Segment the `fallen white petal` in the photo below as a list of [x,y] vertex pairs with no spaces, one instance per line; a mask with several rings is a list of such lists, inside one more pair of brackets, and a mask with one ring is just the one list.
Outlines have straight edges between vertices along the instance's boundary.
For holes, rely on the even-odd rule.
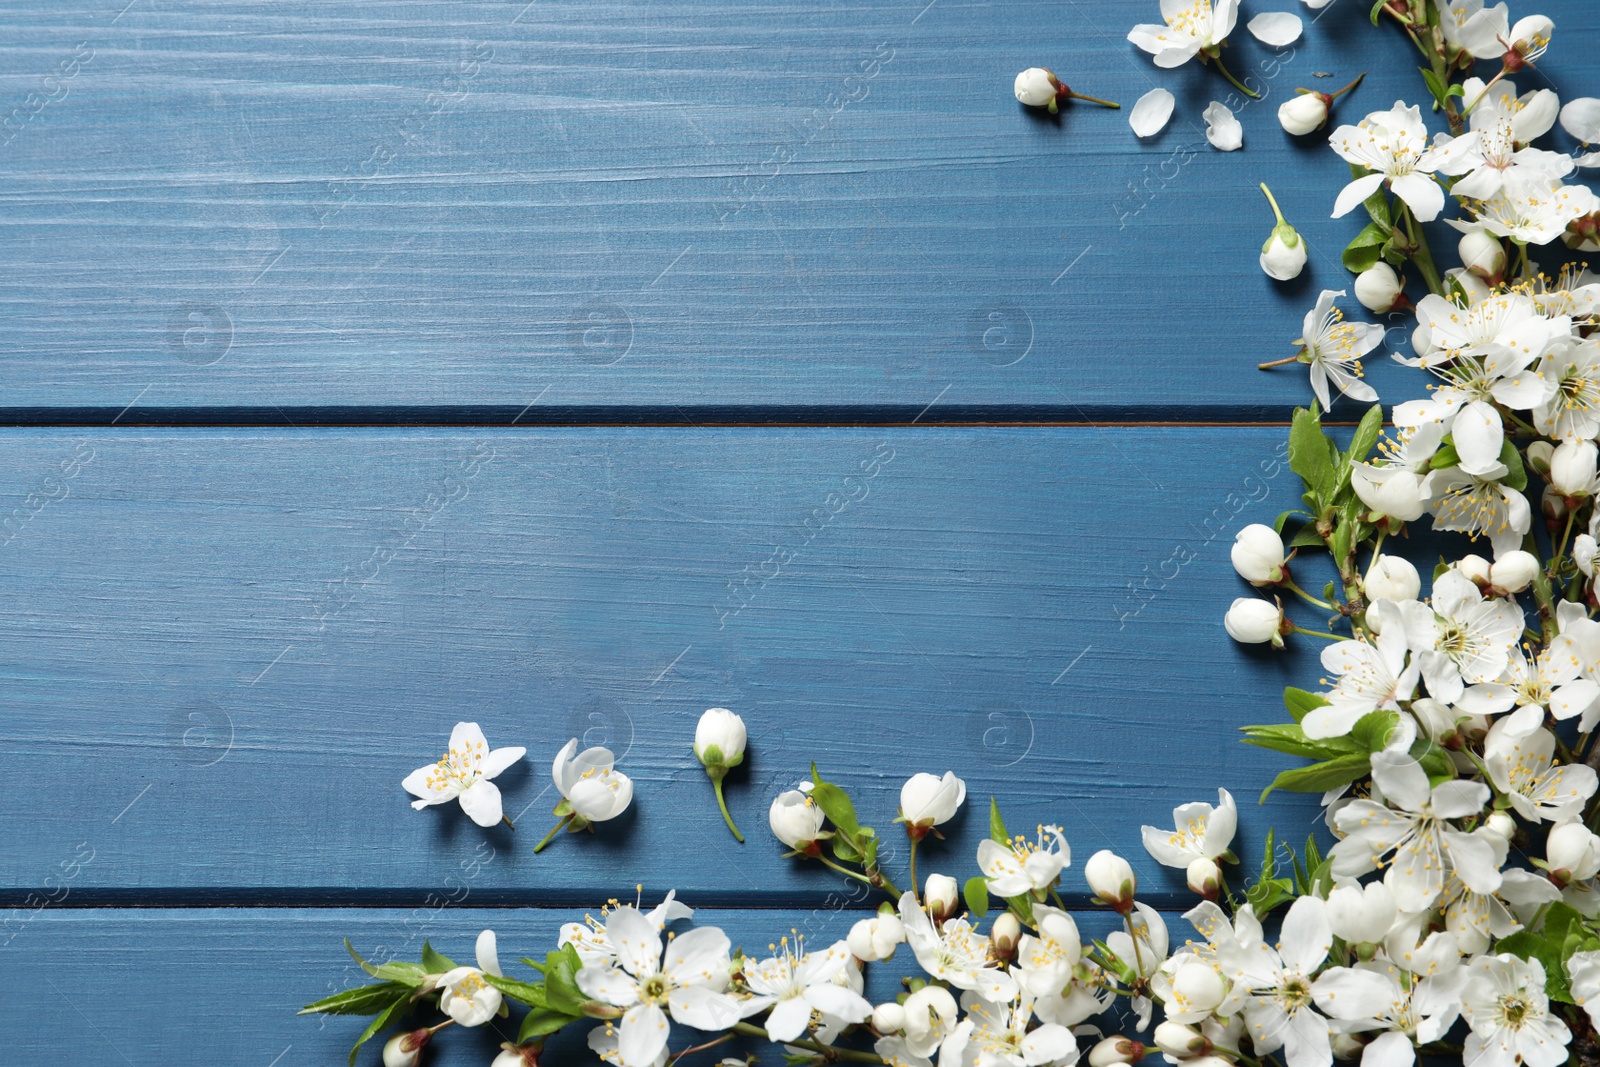
[[1303,24],[1299,17],[1290,13],[1271,12],[1258,15],[1248,22],[1247,28],[1252,35],[1264,43],[1274,47],[1284,47],[1298,40],[1302,33]]
[[1175,105],[1175,96],[1165,88],[1155,88],[1140,97],[1131,110],[1129,116],[1130,126],[1138,137],[1150,137],[1161,131],[1168,124]]
[[1580,97],[1568,101],[1561,109],[1559,116],[1561,126],[1572,136],[1584,144],[1600,142],[1600,99],[1589,97]]
[[1600,167],[1600,151],[1595,151],[1574,157],[1574,165],[1581,168],[1593,168]]
[[1202,114],[1207,126],[1206,139],[1215,148],[1222,151],[1234,151],[1242,147],[1242,126],[1229,109],[1220,102],[1212,101]]

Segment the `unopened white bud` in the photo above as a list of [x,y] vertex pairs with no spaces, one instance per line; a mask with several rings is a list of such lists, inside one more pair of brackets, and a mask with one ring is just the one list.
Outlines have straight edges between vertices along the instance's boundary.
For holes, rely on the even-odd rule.
[[1279,281],[1292,280],[1300,275],[1308,259],[1308,247],[1303,237],[1286,221],[1275,226],[1261,250],[1259,265],[1268,276]]
[[1465,577],[1479,584],[1488,584],[1490,580],[1490,562],[1477,554],[1466,554],[1455,565],[1456,569]]
[[1564,874],[1564,882],[1584,881],[1600,873],[1600,840],[1581,823],[1575,821],[1561,824],[1549,831],[1546,847],[1546,859],[1552,874]]
[[1395,309],[1402,301],[1404,286],[1402,278],[1389,264],[1381,261],[1357,275],[1353,285],[1355,294],[1359,302],[1371,311],[1382,314]]
[[1190,862],[1186,870],[1187,884],[1191,890],[1208,900],[1216,900],[1220,895],[1222,875],[1221,869],[1214,860],[1204,857],[1200,857]]
[[1269,526],[1257,523],[1249,525],[1238,531],[1230,551],[1232,564],[1240,576],[1258,587],[1277,584],[1283,580],[1283,568],[1286,561],[1286,550],[1280,535]]
[[1331,1049],[1335,1058],[1341,1062],[1354,1060],[1362,1055],[1366,1043],[1361,1039],[1361,1035],[1332,1032],[1330,1036]]
[[1507,260],[1505,249],[1500,240],[1484,231],[1478,230],[1464,233],[1458,243],[1458,252],[1463,266],[1474,276],[1491,284],[1498,284],[1503,275]]
[[1600,451],[1592,440],[1565,440],[1551,452],[1549,463],[1549,478],[1551,486],[1564,496],[1572,500],[1585,499],[1594,493],[1597,474],[1597,467],[1600,463]]
[[1278,647],[1283,647],[1282,630],[1285,622],[1281,608],[1270,602],[1254,598],[1237,598],[1225,614],[1224,624],[1226,631],[1234,640],[1247,644],[1271,643]]
[[1380,555],[1378,559],[1369,569],[1364,588],[1369,601],[1384,600],[1403,602],[1417,599],[1421,591],[1421,579],[1416,567],[1408,560],[1400,556]]
[[1015,952],[1022,933],[1021,925],[1016,915],[1008,910],[996,917],[990,932],[990,940],[996,954],[1007,959]]
[[891,1034],[898,1033],[904,1029],[906,1017],[904,1008],[898,1002],[889,1002],[875,1006],[872,1017],[872,1026],[882,1034]]
[[942,923],[956,912],[960,898],[960,888],[955,879],[944,874],[933,874],[927,878],[924,888],[924,901],[935,923]]
[[1511,841],[1516,829],[1516,822],[1506,811],[1494,811],[1484,821],[1483,828],[1495,834],[1507,842]]
[[1548,478],[1554,451],[1554,445],[1549,441],[1541,439],[1528,444],[1526,448],[1527,464],[1542,478]]
[[1196,956],[1190,956],[1172,975],[1171,984],[1175,1000],[1186,1006],[1190,1017],[1207,1014],[1219,1006],[1226,997],[1227,985],[1220,973],[1209,963],[1202,961]]
[[747,743],[747,730],[740,716],[724,708],[712,708],[703,713],[697,724],[694,745],[695,754],[713,775],[739,765],[743,760]]
[[420,1062],[422,1050],[431,1035],[425,1030],[399,1034],[389,1039],[385,1044],[382,1051],[382,1060],[385,1067],[415,1067]]
[[865,962],[872,962],[892,958],[898,945],[905,941],[904,925],[898,916],[892,912],[881,912],[871,918],[861,920],[854,924],[847,938],[847,944],[853,955]]
[[1492,586],[1507,593],[1518,593],[1527,589],[1540,571],[1540,563],[1538,558],[1523,550],[1513,550],[1500,556],[1490,567],[1489,579]]
[[1120,1036],[1112,1036],[1103,1039],[1091,1048],[1088,1057],[1089,1067],[1115,1067],[1115,1065],[1136,1063],[1144,1058],[1147,1050],[1143,1044],[1135,1040]]
[[1312,133],[1325,125],[1329,115],[1328,99],[1324,94],[1313,92],[1299,93],[1286,101],[1278,108],[1278,117],[1280,124],[1285,131],[1296,136]]
[[1600,555],[1600,543],[1591,535],[1584,533],[1577,536],[1574,540],[1572,553],[1575,562],[1581,572],[1586,576],[1593,578],[1595,571],[1595,558]]
[[521,1047],[502,1046],[502,1050],[491,1063],[490,1067],[527,1067],[531,1063],[536,1063],[538,1058],[538,1051],[531,1043],[527,1048],[529,1054],[525,1055]]
[[1058,79],[1046,68],[1030,68],[1016,75],[1014,83],[1014,94],[1017,100],[1025,105],[1041,107],[1048,106],[1057,99]]
[[1186,1060],[1209,1054],[1213,1047],[1211,1042],[1192,1027],[1176,1022],[1164,1021],[1155,1028],[1153,1038],[1155,1046],[1168,1055],[1177,1059]]
[[1122,913],[1131,912],[1137,887],[1136,877],[1129,862],[1109,850],[1100,850],[1090,857],[1084,868],[1085,879],[1099,901]]

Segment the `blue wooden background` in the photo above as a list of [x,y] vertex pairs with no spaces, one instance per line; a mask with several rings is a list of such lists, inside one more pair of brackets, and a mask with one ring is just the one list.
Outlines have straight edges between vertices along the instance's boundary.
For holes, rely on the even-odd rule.
[[[1319,818],[1310,797],[1253,801],[1285,760],[1234,743],[1235,726],[1276,718],[1281,685],[1315,681],[1314,649],[1268,656],[1227,641],[1219,617],[1242,588],[1226,559],[1232,532],[1294,503],[1281,420],[1310,394],[1298,367],[1263,375],[1254,363],[1285,354],[1319,288],[1348,286],[1337,252],[1360,223],[1326,218],[1344,168],[1319,142],[1286,138],[1272,112],[1297,85],[1329,90],[1370,69],[1345,118],[1422,96],[1404,41],[1367,25],[1364,4],[1338,0],[1317,18],[1290,0],[1246,6],[1302,13],[1308,36],[1278,51],[1236,32],[1229,57],[1265,100],[1239,107],[1247,148],[1226,156],[1205,146],[1199,113],[1209,99],[1241,101],[1207,70],[1157,71],[1122,38],[1156,3],[748,3],[0,1],[0,633],[8,774],[0,784],[0,964],[18,980],[0,1004],[9,1064],[202,1062],[284,1067],[336,1062],[360,1024],[294,1017],[294,1007],[357,978],[338,941],[414,955],[425,936],[464,959],[483,925],[500,929],[506,958],[545,950],[559,924],[644,881],[648,900],[670,888],[752,948],[795,925],[819,939],[841,936],[865,904],[822,871],[783,860],[764,828],[767,803],[817,759],[887,829],[906,774],[955,769],[974,801],[922,867],[967,875],[990,793],[1020,826],[1059,820],[1080,857],[1109,846],[1133,859],[1149,902],[1181,911],[1189,895],[1138,846],[1138,826],[1227,785],[1241,801],[1243,849],[1254,853],[1268,824],[1301,837]],[[495,744],[527,744],[531,758],[499,780],[519,829],[478,830],[452,809],[412,813],[398,781],[437,751],[457,719],[477,719]],[[553,802],[548,757],[570,736],[613,747],[638,785],[635,810],[596,834],[530,853]],[[1140,143],[1119,113],[1076,107],[1055,121],[1019,111],[1008,88],[1016,70],[1044,62],[1085,92],[1131,103],[1159,83],[1181,100],[1167,132]],[[698,712],[733,707],[750,723],[752,759],[728,784],[748,845],[727,836],[688,744]],[[1544,72],[1559,86],[1594,91],[1600,9],[1582,0],[1550,0],[1559,38]],[[1255,266],[1271,218],[1255,186],[1267,180],[1315,252],[1302,280],[1275,286]],[[436,1064],[483,1064],[499,1035],[442,1041]],[[1382,393],[1418,385],[1380,359],[1368,377]],[[1064,887],[1073,906],[1089,906],[1074,867]]]

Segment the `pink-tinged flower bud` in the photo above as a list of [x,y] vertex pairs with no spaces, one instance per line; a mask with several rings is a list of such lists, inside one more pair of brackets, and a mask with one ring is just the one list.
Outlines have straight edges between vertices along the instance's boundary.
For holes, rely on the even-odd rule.
[[874,1008],[871,1021],[874,1028],[883,1034],[893,1034],[901,1032],[905,1028],[906,1015],[904,1007],[895,1001],[878,1005]]
[[421,1060],[422,1050],[431,1039],[432,1034],[427,1028],[400,1034],[389,1039],[383,1047],[382,1056],[384,1067],[415,1067]]
[[1492,286],[1500,284],[1507,261],[1504,246],[1499,239],[1480,229],[1463,234],[1458,244],[1458,253],[1465,268],[1472,274]]
[[1278,120],[1285,131],[1295,136],[1305,135],[1320,129],[1326,124],[1333,99],[1326,94],[1314,92],[1298,93],[1283,103],[1278,110]]
[[1355,294],[1359,302],[1371,311],[1381,314],[1410,305],[1404,294],[1404,281],[1389,264],[1380,261],[1357,276],[1353,285]]
[[1418,599],[1421,591],[1421,579],[1416,567],[1402,556],[1380,555],[1377,561],[1369,567],[1364,587],[1368,601],[1385,600],[1400,602]]
[[1257,587],[1274,585],[1284,580],[1285,575],[1286,551],[1281,536],[1270,527],[1260,523],[1249,525],[1237,532],[1231,551],[1232,564],[1239,575]]
[[1491,565],[1489,579],[1492,587],[1509,594],[1519,593],[1529,588],[1540,569],[1539,560],[1530,553],[1520,550],[1513,550],[1502,555]]
[[1213,1050],[1213,1043],[1192,1027],[1177,1022],[1165,1021],[1157,1025],[1153,1037],[1154,1045],[1169,1056],[1179,1060],[1190,1060],[1199,1056],[1209,1055]]
[[1136,877],[1129,862],[1109,850],[1100,850],[1090,857],[1084,868],[1085,879],[1099,902],[1111,907],[1119,913],[1126,914],[1132,911],[1137,887]]
[[518,1045],[504,1043],[500,1046],[502,1050],[492,1062],[490,1067],[539,1067],[541,1049],[534,1044]]
[[1217,863],[1212,859],[1201,857],[1190,862],[1186,870],[1187,883],[1190,889],[1207,900],[1215,901],[1219,898],[1221,890],[1222,872]]
[[1240,643],[1251,644],[1270,643],[1279,648],[1284,647],[1283,637],[1287,624],[1280,606],[1270,602],[1254,598],[1238,598],[1231,605],[1224,618],[1224,625],[1229,636]]
[[927,878],[924,888],[924,902],[935,924],[940,924],[956,913],[960,899],[960,887],[954,878],[941,874],[933,874]]
[[1015,954],[1022,932],[1020,921],[1013,912],[1007,911],[997,916],[992,925],[990,933],[991,945],[996,956],[1003,960],[1008,960]]
[[1147,1048],[1141,1043],[1132,1039],[1120,1036],[1112,1036],[1104,1039],[1093,1046],[1088,1055],[1089,1067],[1117,1067],[1117,1065],[1136,1063],[1144,1058]]
[[1561,824],[1552,829],[1548,835],[1546,847],[1546,860],[1553,878],[1563,885],[1584,881],[1594,877],[1600,872],[1600,840],[1581,823],[1575,821]]

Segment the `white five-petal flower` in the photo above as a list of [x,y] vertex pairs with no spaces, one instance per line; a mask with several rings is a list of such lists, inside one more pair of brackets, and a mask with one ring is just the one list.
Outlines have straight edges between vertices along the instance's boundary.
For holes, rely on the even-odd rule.
[[1348,162],[1374,172],[1350,181],[1338,195],[1332,217],[1341,217],[1353,210],[1386,183],[1411,210],[1418,221],[1430,221],[1436,218],[1444,207],[1444,192],[1432,177],[1438,156],[1427,144],[1427,132],[1418,107],[1397,102],[1391,110],[1371,113],[1358,124],[1341,126],[1332,133],[1330,142],[1336,153]]
[[453,728],[448,750],[437,762],[414,771],[402,781],[403,788],[419,798],[411,805],[416,810],[458,799],[462,809],[480,826],[488,827],[499,823],[503,816],[501,793],[490,781],[523,756],[526,750],[521,747],[509,747],[491,750],[478,723],[460,722]]

